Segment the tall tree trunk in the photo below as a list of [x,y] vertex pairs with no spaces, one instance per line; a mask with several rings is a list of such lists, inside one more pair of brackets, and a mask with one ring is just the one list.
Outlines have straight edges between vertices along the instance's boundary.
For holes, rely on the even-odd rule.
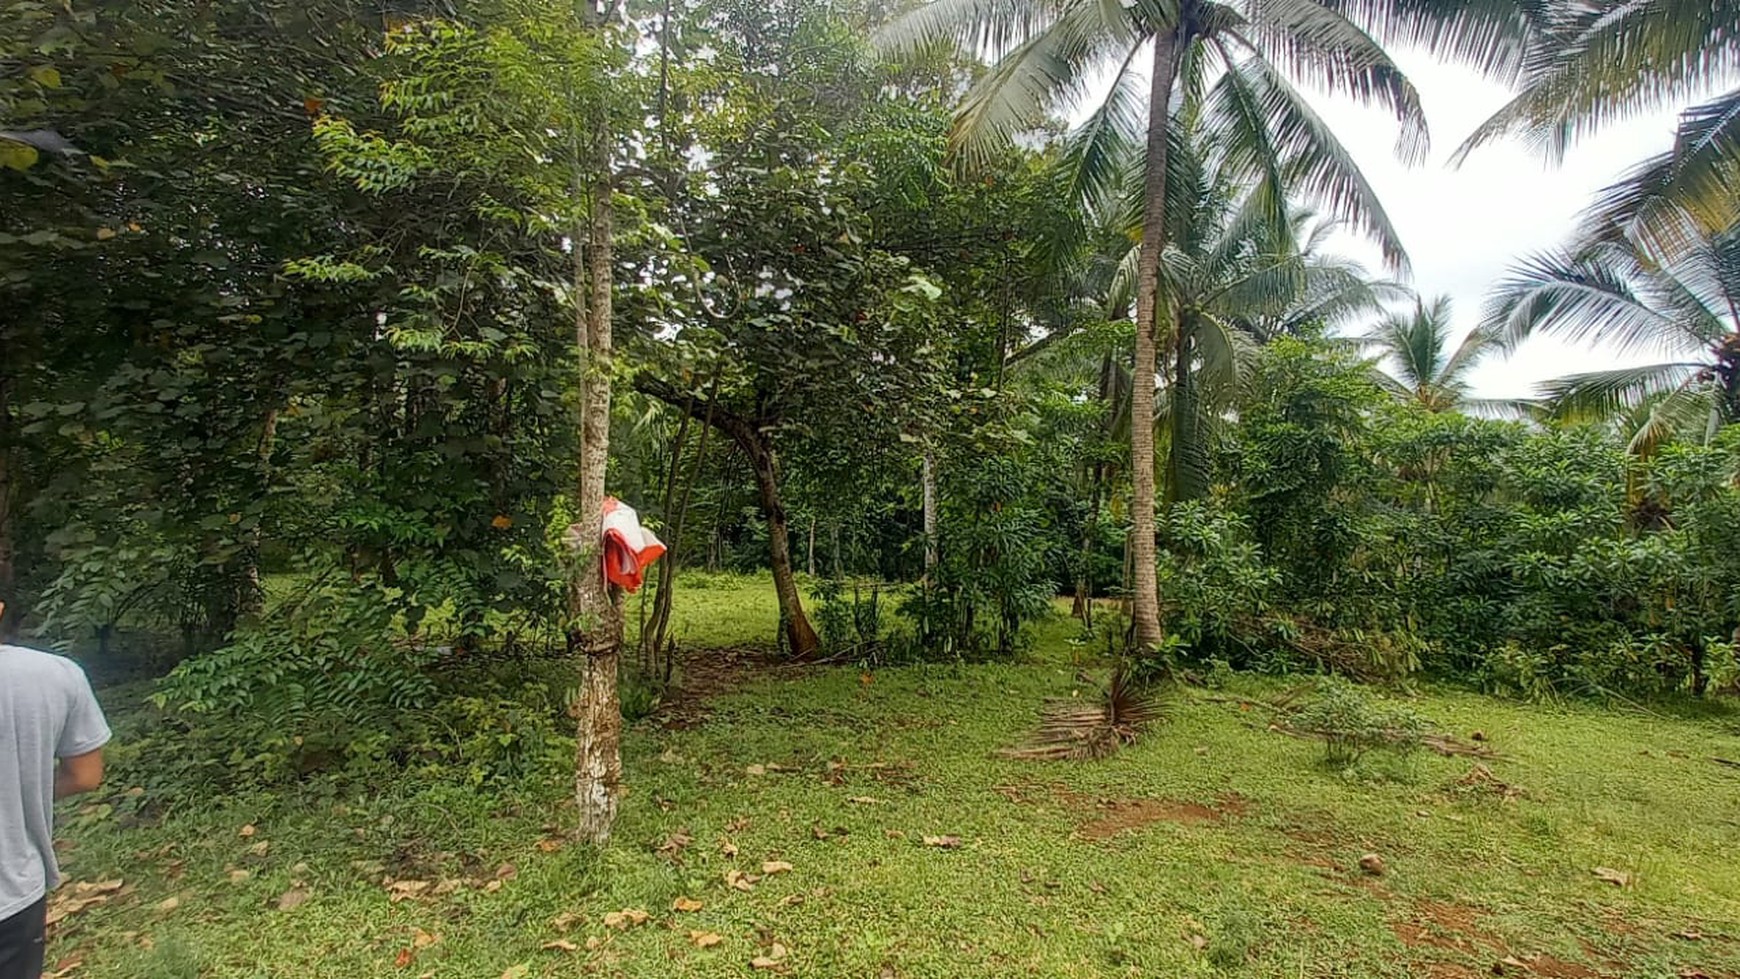
[[923,529],[924,539],[924,569],[925,579],[928,584],[939,561],[938,512],[938,502],[936,468],[933,452],[927,449],[923,457],[921,478],[922,482]]
[[772,447],[758,439],[754,444],[745,446],[754,470],[762,508],[768,524],[771,567],[779,605],[789,647],[794,658],[804,659],[814,656],[820,648],[819,639],[806,617],[794,580],[790,554],[788,518],[779,495],[777,461]]
[[816,537],[817,519],[812,512],[809,521],[807,551],[807,572],[813,579],[816,575]]
[[1157,649],[1163,638],[1159,615],[1155,523],[1155,468],[1153,431],[1160,265],[1167,234],[1165,206],[1170,97],[1176,73],[1179,38],[1176,30],[1158,34],[1155,40],[1144,186],[1145,207],[1138,266],[1136,331],[1131,404],[1132,477],[1130,559],[1133,566],[1132,605],[1135,643],[1143,650]]
[[573,244],[577,338],[581,362],[581,450],[577,497],[578,555],[569,587],[569,650],[579,658],[580,686],[574,709],[577,719],[575,794],[578,812],[577,837],[598,846],[609,840],[620,797],[622,720],[617,685],[622,626],[622,612],[604,577],[602,557],[602,509],[609,448],[612,354],[613,225],[611,171],[611,139],[604,111],[600,108],[585,158],[587,214],[583,236],[577,235]]

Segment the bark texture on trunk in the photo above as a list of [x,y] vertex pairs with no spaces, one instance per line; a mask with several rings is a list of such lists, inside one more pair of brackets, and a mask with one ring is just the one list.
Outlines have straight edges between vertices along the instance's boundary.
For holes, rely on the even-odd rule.
[[1155,524],[1155,481],[1154,402],[1159,314],[1159,276],[1161,256],[1166,243],[1165,205],[1170,96],[1177,68],[1178,37],[1175,31],[1156,36],[1153,66],[1144,189],[1145,208],[1138,266],[1136,332],[1131,403],[1132,479],[1130,557],[1134,579],[1131,584],[1134,638],[1140,650],[1157,649],[1163,639],[1158,607]]
[[754,470],[762,508],[768,524],[771,568],[785,629],[786,639],[792,656],[801,659],[812,657],[820,650],[819,638],[803,612],[801,600],[795,584],[789,546],[789,521],[779,494],[777,458],[771,448],[763,444],[746,448]]
[[927,450],[923,457],[921,480],[922,486],[923,530],[925,543],[924,554],[925,577],[928,583],[939,561],[938,512],[938,501],[936,467],[933,453]]
[[581,353],[581,450],[577,497],[578,555],[569,589],[570,617],[569,648],[579,659],[580,685],[574,709],[577,721],[575,792],[578,814],[577,837],[598,846],[609,840],[621,793],[621,717],[617,683],[622,627],[622,612],[604,577],[602,558],[602,508],[608,457],[611,392],[613,229],[610,138],[601,118],[589,146],[586,227],[574,246],[577,345]]

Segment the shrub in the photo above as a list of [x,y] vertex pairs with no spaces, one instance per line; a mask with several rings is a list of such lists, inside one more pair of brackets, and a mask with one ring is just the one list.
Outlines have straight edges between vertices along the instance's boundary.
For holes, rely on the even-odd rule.
[[1408,708],[1379,706],[1359,687],[1337,678],[1326,678],[1319,683],[1317,698],[1294,715],[1291,722],[1295,729],[1322,739],[1325,749],[1325,760],[1332,765],[1346,768],[1367,751],[1383,747],[1407,753],[1418,747],[1429,729],[1424,719]]

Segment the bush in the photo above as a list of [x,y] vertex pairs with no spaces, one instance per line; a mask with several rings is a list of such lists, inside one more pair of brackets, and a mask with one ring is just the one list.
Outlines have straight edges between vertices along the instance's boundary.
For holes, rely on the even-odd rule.
[[1324,743],[1326,763],[1339,767],[1350,766],[1367,751],[1376,748],[1385,748],[1407,753],[1419,747],[1429,728],[1425,720],[1408,708],[1379,706],[1359,687],[1335,678],[1326,678],[1319,683],[1317,698],[1293,716],[1292,724],[1295,729],[1321,739]]

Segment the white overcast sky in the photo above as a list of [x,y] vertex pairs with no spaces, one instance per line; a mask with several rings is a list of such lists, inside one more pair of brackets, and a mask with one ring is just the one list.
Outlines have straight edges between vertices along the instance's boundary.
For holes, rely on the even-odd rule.
[[[1464,332],[1477,322],[1486,294],[1518,257],[1562,243],[1597,190],[1613,182],[1631,165],[1671,147],[1678,106],[1618,124],[1574,146],[1561,166],[1551,167],[1518,141],[1488,144],[1456,170],[1446,162],[1465,137],[1507,100],[1507,91],[1466,69],[1442,63],[1429,54],[1403,49],[1393,55],[1419,91],[1434,141],[1430,161],[1414,167],[1403,166],[1393,154],[1395,127],[1386,114],[1337,99],[1315,98],[1318,109],[1359,163],[1383,203],[1412,260],[1414,288],[1427,297],[1443,293],[1454,300],[1457,327]],[[1540,381],[1569,373],[1650,361],[1538,336],[1508,359],[1491,358],[1475,374],[1476,394],[1489,397],[1527,397]],[[1375,271],[1382,267],[1375,249],[1352,238],[1336,241],[1335,249],[1360,259]]]

